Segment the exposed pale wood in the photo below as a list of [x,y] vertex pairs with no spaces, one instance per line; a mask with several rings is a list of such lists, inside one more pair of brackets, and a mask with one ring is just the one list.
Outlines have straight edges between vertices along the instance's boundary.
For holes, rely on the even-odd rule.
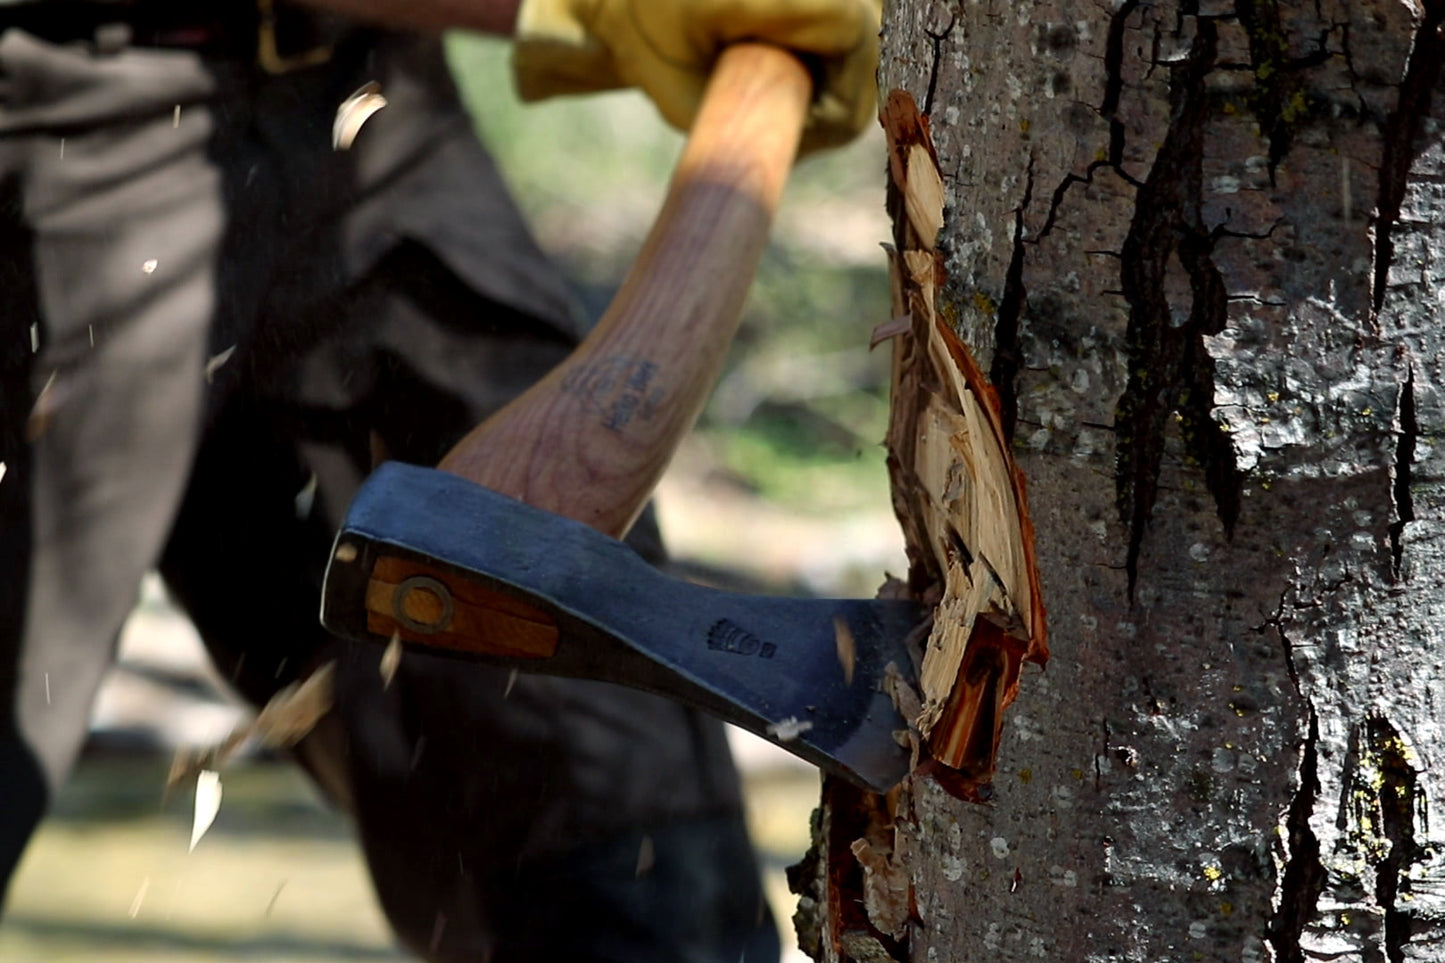
[[565,363],[469,435],[442,462],[440,467],[539,507],[580,520],[615,537],[624,533],[639,513],[682,435],[691,427],[713,385],[738,322],[796,148],[811,92],[810,76],[796,58],[774,47],[740,43],[722,54],[660,214],[632,270],[600,323]]
[[[901,250],[893,257],[895,312],[913,317],[911,329],[894,340],[893,420],[889,434],[895,500],[916,567],[910,581],[918,592],[940,592],[934,628],[925,649],[920,680],[924,705],[916,722],[935,759],[981,783],[989,779],[1004,707],[1014,697],[1020,661],[1047,659],[1046,632],[1022,477],[1014,463],[993,390],[965,347],[937,310],[937,292],[944,275],[932,238],[943,222],[943,190],[926,124],[906,94],[894,92],[885,105],[884,122],[890,136],[890,172],[905,215],[900,231]],[[1001,647],[1000,656],[969,649]],[[987,739],[980,734],[979,719],[987,720]]]
[[904,198],[910,225],[920,244],[929,252],[935,249],[937,236],[943,225],[943,183],[930,152],[922,143],[915,143],[908,146],[905,181],[907,188]]

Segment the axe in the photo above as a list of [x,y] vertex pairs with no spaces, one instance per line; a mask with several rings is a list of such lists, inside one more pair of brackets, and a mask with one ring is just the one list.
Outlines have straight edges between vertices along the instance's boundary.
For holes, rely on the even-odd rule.
[[707,398],[735,332],[797,144],[813,87],[808,72],[793,55],[771,46],[746,42],[721,54],[657,220],[624,283],[596,327],[561,365],[462,439],[436,469],[383,464],[361,489],[335,542],[323,593],[322,621],[331,631],[350,638],[409,644],[545,673],[608,680],[674,697],[748,729],[817,765],[881,792],[896,784],[909,769],[907,726],[889,692],[891,674],[910,681],[916,671],[904,641],[925,615],[916,604],[900,600],[823,600],[747,596],[699,587],[657,573],[621,542]]

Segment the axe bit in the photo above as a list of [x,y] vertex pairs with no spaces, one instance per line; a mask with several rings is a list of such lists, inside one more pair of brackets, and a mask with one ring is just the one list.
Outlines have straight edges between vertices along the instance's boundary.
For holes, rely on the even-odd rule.
[[465,655],[531,672],[606,680],[672,697],[739,725],[826,770],[880,792],[892,788],[909,770],[907,724],[884,688],[890,662],[904,679],[914,678],[914,666],[904,641],[926,614],[917,604],[902,600],[836,600],[754,596],[710,589],[663,575],[624,544],[581,523],[525,504],[442,471],[387,462],[376,471],[357,495],[336,541],[324,588],[322,620],[329,630],[349,638],[386,643],[396,637],[430,650]]

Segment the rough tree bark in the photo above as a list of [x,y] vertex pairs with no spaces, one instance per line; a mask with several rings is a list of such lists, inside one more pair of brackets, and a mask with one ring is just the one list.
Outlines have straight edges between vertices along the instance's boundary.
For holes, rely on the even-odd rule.
[[[1045,670],[1026,665],[1017,701],[1006,711],[990,800],[964,803],[923,775],[886,801],[827,788],[814,861],[799,869],[804,943],[826,960],[1445,960],[1445,867],[1441,867],[1445,690],[1445,446],[1445,326],[1445,145],[1444,0],[1122,0],[1080,4],[1056,0],[894,0],[886,16],[882,91],[906,90],[931,120],[945,200],[939,304],[999,390],[1017,461],[1027,476],[1053,654]],[[875,891],[882,880],[906,915],[890,920]]]

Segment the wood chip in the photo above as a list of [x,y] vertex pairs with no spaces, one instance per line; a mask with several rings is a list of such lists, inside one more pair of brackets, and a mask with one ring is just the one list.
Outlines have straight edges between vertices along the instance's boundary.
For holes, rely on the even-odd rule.
[[906,720],[916,719],[921,710],[921,701],[918,693],[895,663],[890,662],[885,668],[885,690],[895,706]]
[[433,929],[429,946],[430,952],[435,953],[440,945],[446,928],[447,918],[443,912],[438,911],[435,916]]
[[204,369],[204,375],[207,383],[213,383],[215,374],[229,361],[236,349],[236,345],[232,345],[207,360]]
[[383,690],[388,689],[400,665],[402,656],[402,643],[398,632],[394,632],[381,657],[379,668],[383,684]]
[[646,875],[654,868],[656,861],[655,843],[651,835],[645,835],[640,843],[635,870],[635,877],[639,878]]
[[128,916],[132,919],[137,918],[150,885],[150,877],[148,876],[143,878],[139,888],[129,907]]
[[769,724],[766,728],[767,733],[775,738],[780,742],[788,742],[792,741],[813,728],[813,722],[806,720],[800,720],[795,717],[790,717],[777,723]]
[[835,632],[835,645],[838,659],[844,674],[845,684],[851,685],[854,677],[857,651],[857,644],[850,627],[844,618],[837,616],[833,621]]
[[51,372],[38,395],[27,420],[26,429],[26,441],[34,442],[43,436],[49,425],[52,417],[59,408],[63,399],[63,393],[56,389],[58,370]]
[[912,325],[912,318],[905,314],[893,318],[876,326],[871,332],[869,345],[870,350],[887,341],[907,333]]
[[175,788],[193,776],[199,778],[205,771],[219,771],[249,739],[255,738],[272,748],[293,746],[308,733],[334,704],[334,662],[327,662],[304,681],[289,685],[277,693],[251,722],[236,729],[219,744],[210,748],[182,747],[177,750],[165,783],[162,799],[168,799]]
[[339,105],[333,123],[333,149],[341,151],[349,149],[365,123],[377,112],[386,106],[388,102],[380,92],[380,85],[374,80],[362,86]]
[[876,845],[867,839],[857,839],[849,847],[863,869],[863,884],[864,906],[870,922],[881,931],[895,939],[902,939],[906,933],[910,916],[910,900],[911,881],[906,866],[894,858],[890,847]]
[[307,482],[294,498],[294,505],[296,518],[303,521],[309,518],[314,507],[316,494],[319,486],[318,476],[313,472]]
[[222,795],[222,790],[219,773],[213,770],[202,770],[198,775],[196,786],[193,820],[189,851],[193,852],[198,843],[212,825],[219,811]]
[[327,662],[305,679],[287,686],[276,694],[260,712],[254,724],[255,734],[267,747],[289,747],[299,742],[334,705],[334,688],[335,662]]

